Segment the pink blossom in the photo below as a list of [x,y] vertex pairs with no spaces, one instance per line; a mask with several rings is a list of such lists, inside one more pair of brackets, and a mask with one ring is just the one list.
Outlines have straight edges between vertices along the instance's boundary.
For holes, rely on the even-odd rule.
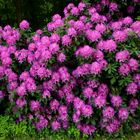
[[113,34],[114,39],[119,42],[122,42],[126,41],[127,37],[127,36],[126,32],[122,31],[115,31]]
[[119,73],[124,76],[129,74],[130,73],[130,69],[129,65],[124,63],[125,64],[122,64],[119,68]]
[[53,130],[56,131],[57,130],[61,128],[59,127],[61,127],[59,122],[57,121],[53,121],[51,125]]
[[136,94],[137,90],[138,92],[138,87],[136,83],[132,82],[133,83],[129,83],[127,87],[127,89],[126,89],[129,94]]
[[92,88],[88,87],[86,87],[85,89],[84,87],[83,93],[86,98],[91,98],[93,93],[93,92]]
[[133,71],[138,70],[139,64],[137,60],[132,58],[128,61],[128,65],[129,65],[131,70]]
[[137,21],[133,23],[131,27],[139,36],[140,34],[140,27],[139,29],[140,25],[140,21]]
[[55,14],[54,16],[53,14],[52,21],[55,21],[62,18],[61,17],[59,14]]
[[68,27],[67,33],[69,36],[74,37],[77,35],[77,31],[72,27],[70,27],[69,29]]
[[26,105],[26,100],[24,99],[20,99],[20,98],[16,100],[16,102],[17,106],[21,108]]
[[50,104],[50,108],[53,110],[57,110],[59,106],[59,102],[55,99],[51,101]]
[[115,96],[114,94],[111,98],[111,103],[112,103],[114,107],[120,107],[122,103],[122,98],[118,95]]
[[93,42],[98,41],[101,37],[101,35],[98,31],[94,30],[87,30],[86,33],[87,38],[91,41]]
[[114,117],[115,112],[113,108],[109,106],[110,107],[106,107],[103,111],[103,117],[108,118],[109,118],[109,119]]
[[52,34],[49,40],[53,43],[58,43],[60,40],[60,36],[58,34],[54,33],[55,34]]
[[134,22],[133,21],[131,17],[127,17],[123,19],[123,24],[126,25],[130,25]]
[[94,101],[96,106],[100,108],[104,106],[105,106],[106,102],[106,99],[100,95],[96,97]]
[[92,115],[93,114],[93,110],[91,106],[89,105],[83,105],[83,107],[81,109],[82,114],[86,117],[88,117]]
[[66,59],[66,57],[64,53],[60,53],[57,58],[58,61],[60,62],[64,62]]
[[103,45],[103,49],[110,52],[113,51],[115,51],[117,47],[117,46],[116,42],[111,39],[103,42],[102,41]]
[[99,74],[101,71],[101,67],[99,63],[97,62],[93,62],[91,65],[90,72],[93,74]]
[[75,21],[74,24],[74,28],[79,31],[83,31],[84,29],[84,23],[81,21]]
[[24,20],[19,24],[21,25],[19,25],[22,30],[30,28],[29,27],[29,23],[25,20]]
[[0,90],[0,99],[1,99],[5,96],[4,92]]
[[16,90],[18,95],[20,96],[24,96],[26,93],[26,88],[25,83],[23,83],[16,89],[18,90]]
[[55,43],[51,44],[50,43],[49,49],[52,54],[55,54],[59,49],[59,45]]
[[71,38],[67,35],[64,35],[62,38],[62,44],[65,46],[69,46],[72,42]]
[[126,109],[128,108],[120,108],[118,114],[119,118],[122,120],[126,120],[128,118],[129,114],[128,110]]
[[31,110],[36,111],[40,109],[40,103],[37,101],[32,101],[31,100],[30,105]]
[[106,26],[105,25],[101,23],[102,24],[97,24],[95,28],[96,30],[103,34],[106,30]]
[[113,2],[111,2],[109,6],[111,12],[112,11],[117,11],[118,9],[118,7],[117,3]]
[[76,16],[79,15],[79,11],[80,12],[78,8],[77,7],[73,7],[71,10],[71,14]]
[[88,57],[92,56],[93,52],[93,50],[90,46],[86,45],[85,46],[81,48],[76,51],[76,56],[79,56],[77,55],[84,57],[84,58],[88,58]]
[[116,61],[123,62],[129,59],[130,55],[129,51],[125,50],[121,51],[117,53],[116,54]]

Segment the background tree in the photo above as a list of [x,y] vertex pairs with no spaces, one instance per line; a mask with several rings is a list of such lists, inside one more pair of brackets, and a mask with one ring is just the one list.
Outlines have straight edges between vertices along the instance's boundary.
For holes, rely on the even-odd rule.
[[[48,21],[50,21],[51,16],[56,13],[58,13],[61,15],[63,15],[63,10],[66,5],[71,2],[75,4],[77,4],[82,0],[55,0],[57,1],[51,0],[0,0],[0,25],[3,26],[9,24],[12,26],[13,26],[17,27],[20,21],[24,19],[28,20],[30,23],[32,28],[35,29],[41,28],[45,26]],[[140,4],[137,3],[137,5],[133,3],[132,4],[132,0],[116,0],[117,2],[121,7],[121,9],[125,15],[125,16],[129,14],[128,13],[126,14],[127,7],[128,5],[135,6],[135,12],[132,14],[129,15],[133,17],[133,18],[137,18],[140,19],[140,10]],[[98,0],[84,0],[82,1],[93,3],[100,1]]]

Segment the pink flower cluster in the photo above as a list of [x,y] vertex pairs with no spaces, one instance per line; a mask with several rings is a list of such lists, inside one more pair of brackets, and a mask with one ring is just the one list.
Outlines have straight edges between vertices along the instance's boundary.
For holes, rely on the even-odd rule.
[[[43,30],[37,30],[33,36],[29,28],[29,24],[25,19],[19,24],[20,29],[15,29],[8,25],[3,28],[0,28],[0,83],[2,80],[2,84],[0,88],[0,101],[4,98],[9,99],[11,111],[18,122],[25,119],[31,121],[34,126],[39,130],[49,126],[55,131],[68,128],[70,123],[74,125],[82,132],[88,135],[92,135],[96,131],[102,130],[111,133],[117,132],[122,125],[129,119],[129,116],[133,117],[139,105],[140,81],[140,59],[139,55],[140,47],[136,41],[135,46],[132,37],[140,43],[140,21],[135,21],[130,17],[120,17],[116,20],[113,19],[113,12],[119,12],[119,6],[117,3],[106,0],[100,0],[102,1],[91,6],[83,2],[80,2],[77,7],[71,3],[64,9],[64,18],[57,14],[52,17],[52,21],[46,25],[51,35],[46,35]],[[110,8],[107,14],[102,13],[102,8],[106,7]],[[26,38],[25,34],[28,34],[32,38]],[[27,30],[27,33],[23,33],[22,30]]]

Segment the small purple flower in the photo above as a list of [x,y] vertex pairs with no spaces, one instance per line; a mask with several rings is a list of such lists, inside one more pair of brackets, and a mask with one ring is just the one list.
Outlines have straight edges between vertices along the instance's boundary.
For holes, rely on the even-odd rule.
[[73,117],[73,122],[76,123],[80,121],[80,115],[78,115],[75,113],[74,112],[72,119]]
[[94,102],[96,106],[100,108],[104,106],[105,106],[106,102],[106,98],[105,98],[100,95],[99,95],[95,98]]
[[102,97],[106,97],[108,93],[109,90],[107,85],[105,84],[101,84],[98,88],[98,94],[104,96]]
[[82,124],[78,124],[77,128],[85,134],[90,135],[91,135],[95,132],[96,128],[94,125]]
[[122,31],[115,31],[113,34],[113,36],[115,40],[115,41],[119,42],[123,42],[126,41],[127,37],[127,36],[126,32]]
[[125,64],[123,64],[119,67],[119,71],[120,75],[123,75],[124,76],[129,74],[130,73],[130,69],[129,65],[124,63]]
[[129,101],[129,105],[130,109],[136,109],[137,108],[139,104],[138,100],[139,99],[133,98]]
[[84,105],[84,101],[77,97],[75,97],[74,100],[74,108],[77,110],[81,109]]
[[66,57],[64,53],[60,53],[57,58],[58,61],[60,62],[64,62],[66,59]]
[[83,105],[83,107],[81,109],[82,114],[86,117],[90,117],[93,113],[93,111],[92,106],[88,105]]
[[72,27],[70,27],[69,29],[68,27],[67,33],[69,36],[74,37],[77,35],[77,31]]
[[91,47],[87,45],[85,45],[85,46],[81,48],[76,51],[76,56],[79,56],[77,55],[84,57],[84,58],[88,58],[88,57],[92,56],[93,52],[93,51],[92,47]]
[[59,122],[57,121],[53,121],[51,125],[53,130],[56,131],[57,130],[61,128],[59,127],[61,127]]
[[55,21],[62,18],[61,17],[59,14],[55,14],[54,16],[53,14],[52,21]]
[[26,100],[24,99],[20,99],[20,98],[16,100],[16,102],[17,106],[21,108],[26,105]]
[[50,108],[53,110],[58,110],[60,103],[55,99],[51,101],[50,104]]
[[96,12],[92,15],[91,16],[90,20],[93,22],[97,23],[101,20],[101,16]]
[[95,13],[96,13],[96,8],[92,7],[88,9],[89,14],[92,15]]
[[69,46],[72,42],[71,38],[67,35],[64,35],[62,38],[62,44],[65,46]]
[[133,77],[133,79],[136,83],[140,82],[140,74],[135,74]]
[[5,95],[3,91],[0,90],[0,99],[4,98]]
[[59,114],[67,114],[67,106],[61,105],[58,110]]
[[128,109],[126,108],[120,108],[118,113],[118,117],[122,120],[126,120],[128,118],[129,114]]
[[133,83],[129,83],[127,86],[127,90],[126,88],[128,94],[132,94],[132,95],[136,94],[137,90],[138,92],[138,87],[136,83],[132,82]]
[[106,107],[103,111],[103,117],[110,119],[114,117],[115,112],[113,108],[109,106],[110,107]]
[[117,46],[116,42],[114,40],[111,39],[101,42],[101,44],[98,44],[99,46],[102,45],[101,48],[102,46],[104,50],[111,52],[116,50]]
[[36,89],[37,88],[35,83],[34,79],[30,78],[27,78],[25,83],[26,85],[27,90],[30,92],[34,92]]
[[20,96],[24,96],[26,93],[26,88],[25,83],[23,83],[16,89],[18,90],[16,90],[18,95]]
[[117,11],[118,9],[118,4],[114,2],[111,2],[109,6],[110,11]]
[[139,29],[140,25],[140,21],[137,21],[133,23],[131,27],[135,32],[136,33],[140,36],[140,27]]
[[30,77],[29,72],[27,71],[23,71],[25,72],[22,72],[20,76],[20,80],[26,81],[26,79]]
[[93,89],[98,87],[99,86],[99,82],[95,80],[91,80],[87,82],[87,85],[92,88],[93,88]]
[[90,41],[94,42],[99,40],[101,37],[101,36],[100,32],[99,32],[95,30],[87,30],[86,33],[86,35],[89,40]]
[[123,24],[127,25],[131,25],[133,23],[133,19],[131,17],[127,17],[123,19]]
[[46,89],[46,90],[43,91],[42,97],[45,98],[50,97],[51,96],[50,91]]
[[87,5],[83,2],[80,2],[78,5],[78,9],[81,11],[83,11],[86,6]]
[[99,63],[97,62],[93,62],[91,65],[91,66],[90,70],[91,74],[99,74],[101,71],[101,67]]
[[24,20],[20,23],[19,27],[20,25],[20,29],[25,30],[23,29],[28,29],[29,27],[29,23],[25,20]]
[[59,52],[59,48],[60,49],[58,44],[56,43],[52,43],[51,45],[50,43],[49,49],[52,54],[55,54],[58,50]]
[[75,21],[74,24],[74,28],[78,31],[83,31],[84,29],[84,23],[83,22],[78,20],[79,21]]
[[40,103],[37,101],[32,101],[31,100],[30,105],[31,110],[36,111],[40,109]]
[[106,30],[106,26],[105,25],[101,23],[102,24],[97,24],[95,28],[95,29],[101,33],[102,35]]
[[42,118],[40,118],[39,122],[36,123],[36,126],[37,130],[41,130],[46,127],[47,127],[48,123],[48,119],[47,121],[43,116]]
[[111,103],[112,103],[114,107],[120,107],[122,104],[122,98],[120,96],[116,95],[117,96],[113,95],[111,98]]
[[50,40],[52,43],[58,43],[60,40],[60,36],[59,35],[54,33],[54,34],[51,35]]
[[111,134],[115,132],[117,132],[118,129],[120,125],[120,122],[119,121],[115,119],[116,120],[112,120],[114,121],[106,125],[108,126],[105,127],[107,132]]
[[139,64],[137,60],[132,58],[128,61],[128,64],[130,67],[132,71],[134,71],[138,70]]
[[[45,36],[44,35],[41,39],[41,43],[46,46],[49,46],[51,43],[49,37]],[[53,42],[53,41],[52,40],[52,42]]]
[[116,54],[116,61],[123,62],[124,62],[129,59],[130,55],[129,51],[125,50],[124,50],[122,51],[121,51],[117,53]]
[[79,15],[79,11],[80,12],[78,8],[77,7],[73,7],[71,10],[71,14],[75,16]]
[[93,92],[92,88],[89,87],[85,87],[83,91],[83,95],[87,98],[91,98],[93,93]]
[[74,99],[74,95],[72,94],[68,94],[66,97],[66,102],[68,103],[72,103]]

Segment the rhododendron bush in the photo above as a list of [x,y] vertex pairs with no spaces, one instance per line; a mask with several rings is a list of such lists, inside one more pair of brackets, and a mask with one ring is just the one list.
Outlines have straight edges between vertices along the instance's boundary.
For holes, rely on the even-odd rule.
[[103,1],[100,3],[92,5],[82,2],[81,1],[77,7],[70,3],[64,10],[64,18],[57,14],[52,17],[52,21],[47,24],[47,28],[37,30],[35,33],[31,32],[29,23],[25,20],[21,22],[18,29],[13,28],[8,25],[0,29],[0,91],[0,100],[2,108],[18,122],[24,120],[29,121],[37,130],[41,130],[44,128],[50,128],[54,131],[65,129],[74,125],[78,129],[85,134],[92,135],[95,131],[113,133],[117,132],[126,125],[135,129],[140,129],[140,123],[139,119],[140,115],[140,107],[139,109],[140,100],[140,21],[135,21],[130,17],[123,17],[119,10],[119,6],[114,2],[103,3]]

